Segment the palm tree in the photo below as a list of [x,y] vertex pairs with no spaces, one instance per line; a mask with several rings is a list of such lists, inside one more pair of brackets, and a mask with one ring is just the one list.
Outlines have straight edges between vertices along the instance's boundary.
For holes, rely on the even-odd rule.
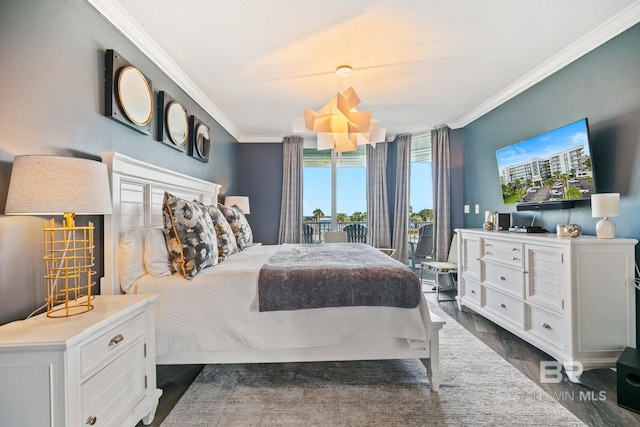
[[355,211],[350,217],[351,221],[356,222],[364,221],[366,218],[365,214],[359,211]]
[[317,221],[321,220],[319,219],[325,216],[324,212],[319,208],[318,208],[313,211],[314,218],[315,216],[316,221]]

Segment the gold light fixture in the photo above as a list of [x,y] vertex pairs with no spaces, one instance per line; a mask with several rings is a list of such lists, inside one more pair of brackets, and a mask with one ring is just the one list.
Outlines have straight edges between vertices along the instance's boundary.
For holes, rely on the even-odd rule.
[[87,226],[75,226],[74,216],[78,215],[95,215],[110,214],[112,210],[108,173],[106,165],[97,161],[78,158],[50,156],[28,155],[15,157],[6,203],[5,215],[36,215],[51,214],[64,216],[64,222],[57,227],[53,219],[44,223],[43,232],[45,271],[45,279],[47,287],[46,307],[48,317],[66,317],[84,313],[92,309],[92,287],[96,283],[91,277],[96,274],[94,256],[93,223],[89,222]]
[[[304,110],[303,126],[294,126],[294,131],[300,130],[301,127],[309,131],[317,132],[317,150],[333,149],[338,153],[358,150],[358,146],[369,144],[373,146],[379,142],[384,142],[386,135],[386,128],[374,128],[378,121],[371,118],[371,111],[357,111],[355,107],[360,103],[360,99],[352,86],[345,90],[337,93],[335,97],[325,105],[317,112],[308,109]],[[337,68],[336,73],[341,79],[351,76],[353,70],[350,66],[344,65]]]

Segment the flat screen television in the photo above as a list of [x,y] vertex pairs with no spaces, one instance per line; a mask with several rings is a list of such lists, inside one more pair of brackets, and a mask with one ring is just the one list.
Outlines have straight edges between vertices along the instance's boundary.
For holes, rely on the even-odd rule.
[[503,200],[505,204],[516,204],[517,210],[561,209],[574,207],[576,201],[589,199],[596,190],[589,139],[588,120],[585,118],[559,128],[497,150],[496,154]]

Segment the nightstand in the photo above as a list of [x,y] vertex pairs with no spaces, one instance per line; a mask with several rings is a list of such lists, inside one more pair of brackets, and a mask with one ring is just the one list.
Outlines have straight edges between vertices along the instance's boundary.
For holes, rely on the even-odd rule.
[[44,314],[25,320],[13,322],[0,327],[0,411],[3,425],[22,426],[66,426],[102,425],[132,426],[142,419],[145,424],[151,424],[162,391],[156,388],[155,363],[155,335],[153,309],[157,295],[107,295],[95,296],[91,312],[67,318],[49,318]]

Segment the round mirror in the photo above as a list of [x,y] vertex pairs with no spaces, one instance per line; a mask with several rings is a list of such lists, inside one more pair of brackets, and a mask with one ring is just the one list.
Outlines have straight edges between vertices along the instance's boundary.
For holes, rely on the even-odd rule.
[[196,129],[195,140],[195,144],[198,155],[202,158],[208,158],[208,146],[210,138],[210,132],[208,126],[203,124],[199,124]]
[[180,103],[173,101],[168,104],[166,111],[166,122],[167,132],[171,141],[178,146],[183,146],[186,144],[188,137],[188,119],[186,111]]
[[132,66],[126,66],[120,72],[118,78],[118,99],[121,107],[124,113],[130,121],[139,126],[145,126],[151,121],[153,110],[153,97],[152,92],[147,80],[139,70]]

